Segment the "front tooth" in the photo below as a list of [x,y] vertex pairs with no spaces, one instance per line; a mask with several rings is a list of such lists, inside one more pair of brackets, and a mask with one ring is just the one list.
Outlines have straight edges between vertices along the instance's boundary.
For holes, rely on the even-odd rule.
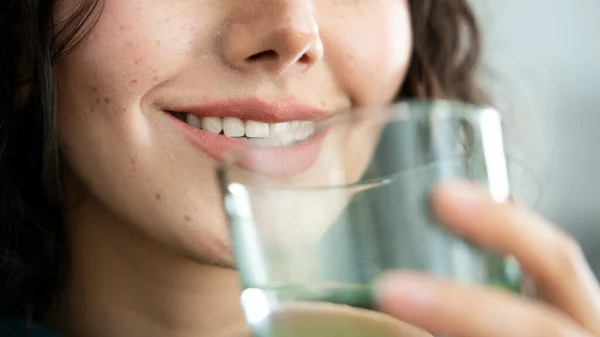
[[223,119],[223,131],[226,137],[241,137],[245,135],[245,130],[244,123],[241,119],[233,117],[227,117]]
[[314,123],[310,121],[303,121],[305,122],[301,122],[301,127],[303,138],[307,138],[313,134],[314,132]]
[[297,140],[301,140],[303,139],[302,122],[300,121],[293,121],[290,123],[290,127],[291,131],[290,134],[292,139]]
[[291,137],[295,140],[302,140],[308,138],[314,131],[314,124],[310,121],[294,121],[292,122],[291,123]]
[[255,145],[262,146],[275,146],[277,145],[275,141],[274,143],[274,140],[269,138],[249,138],[248,141],[248,143]]
[[291,126],[289,122],[281,122],[283,123],[279,123],[271,124],[270,133],[272,135],[280,136],[285,134],[290,131]]
[[194,127],[199,128],[202,126],[202,121],[199,117],[195,116],[197,115],[187,114],[186,119],[186,123]]
[[223,123],[220,117],[204,117],[202,120],[202,129],[203,129],[210,132],[218,134],[223,130]]
[[284,139],[276,138],[248,138],[248,143],[259,146],[271,147],[284,146],[291,145],[290,142]]
[[265,138],[269,137],[270,133],[270,129],[269,124],[261,122],[256,121],[248,120],[245,125],[245,131],[246,137]]

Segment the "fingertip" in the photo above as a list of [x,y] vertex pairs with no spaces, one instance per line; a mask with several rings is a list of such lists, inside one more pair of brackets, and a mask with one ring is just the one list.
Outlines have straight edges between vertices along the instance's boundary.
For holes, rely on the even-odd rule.
[[449,214],[450,216],[456,212],[470,212],[479,208],[484,201],[489,195],[487,191],[473,182],[469,181],[454,181],[440,184],[433,189],[430,198],[430,205],[434,213],[439,217],[446,218]]
[[474,182],[472,181],[461,180],[457,181],[453,181],[441,183],[435,187],[432,192],[432,198],[439,200],[448,200],[459,201],[464,204],[470,204],[475,203],[480,199],[482,195],[486,195],[488,192]]

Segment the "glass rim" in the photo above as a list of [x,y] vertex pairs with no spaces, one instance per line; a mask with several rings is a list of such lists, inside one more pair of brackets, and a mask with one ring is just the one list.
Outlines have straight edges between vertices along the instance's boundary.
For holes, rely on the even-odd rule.
[[[465,101],[448,99],[429,99],[425,100],[415,99],[408,99],[389,103],[375,104],[335,111],[326,116],[309,121],[314,123],[314,135],[335,126],[345,125],[350,125],[361,122],[386,123],[393,120],[400,121],[407,121],[415,118],[416,111],[410,109],[410,107],[436,107],[436,109],[429,109],[425,111],[418,111],[418,115],[440,118],[449,118],[454,116],[465,117],[470,117],[481,114],[494,114],[496,117],[501,118],[499,111],[491,105],[474,103]],[[227,152],[217,162],[217,171],[222,172],[235,165],[237,159],[250,153],[261,149],[265,149],[265,146],[253,144],[249,143],[242,148],[235,149]],[[382,113],[376,114],[361,114],[361,111],[379,111]]]

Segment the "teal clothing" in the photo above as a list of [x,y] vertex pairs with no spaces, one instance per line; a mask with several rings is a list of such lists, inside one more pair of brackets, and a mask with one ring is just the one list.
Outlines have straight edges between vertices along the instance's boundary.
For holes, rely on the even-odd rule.
[[0,322],[0,336],[3,337],[60,337],[38,326],[32,324],[29,328],[29,335],[27,332],[27,324],[22,320],[12,320],[8,321]]

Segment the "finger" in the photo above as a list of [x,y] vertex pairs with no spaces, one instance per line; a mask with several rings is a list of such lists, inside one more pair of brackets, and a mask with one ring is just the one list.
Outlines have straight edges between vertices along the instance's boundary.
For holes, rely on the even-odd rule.
[[541,295],[548,301],[565,311],[592,332],[600,335],[600,292],[597,281],[587,263],[581,249],[575,240],[560,229],[538,216],[517,205],[501,204],[493,201],[486,191],[476,188],[471,184],[455,183],[438,188],[432,197],[432,206],[439,219],[450,228],[468,239],[481,245],[517,258],[525,272],[533,278]]
[[384,275],[377,288],[380,310],[405,322],[422,328],[433,333],[461,337],[505,337],[509,336],[532,337],[593,337],[575,321],[552,307],[532,302],[507,292],[496,289],[485,289],[481,287],[462,285],[453,282],[434,279],[423,275],[399,274]]

